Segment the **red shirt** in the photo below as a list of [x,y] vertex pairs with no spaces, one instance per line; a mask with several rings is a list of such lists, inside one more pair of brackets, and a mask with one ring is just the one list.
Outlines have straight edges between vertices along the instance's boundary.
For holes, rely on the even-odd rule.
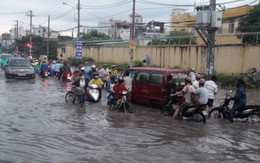
[[115,99],[117,100],[122,98],[121,92],[125,90],[126,91],[128,91],[127,86],[126,88],[125,84],[120,84],[116,83],[118,84],[114,85],[113,90],[115,92],[114,95]]

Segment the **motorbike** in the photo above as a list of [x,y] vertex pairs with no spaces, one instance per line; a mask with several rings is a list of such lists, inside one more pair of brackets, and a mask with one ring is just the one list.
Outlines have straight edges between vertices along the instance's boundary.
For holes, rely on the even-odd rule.
[[49,76],[48,71],[43,71],[45,72],[41,72],[41,77],[44,78],[48,78],[48,74]]
[[[234,120],[238,121],[242,121],[247,122],[245,121],[250,121],[254,123],[255,122],[260,122],[260,115],[259,111],[260,109],[260,105],[247,105],[239,112],[235,112],[234,116]],[[229,105],[229,104],[231,100],[231,96],[227,93],[226,92],[226,96],[223,102],[221,102],[220,106],[213,108],[212,109],[209,113],[209,117],[213,116],[213,118],[222,118],[227,119],[228,117],[229,112],[231,108]]]
[[[78,105],[76,104],[80,104],[80,105],[82,108],[85,100],[84,99],[82,100],[79,99],[79,95],[81,95],[83,96],[83,92],[80,92],[80,94],[79,93],[80,89],[79,91],[76,86],[72,85],[70,90],[66,93],[65,98],[65,102],[69,102]],[[81,97],[83,98],[85,97]]]
[[167,104],[162,107],[160,115],[161,114],[167,116],[173,116],[174,113],[176,109],[177,105],[181,105],[184,101],[184,97],[182,96],[177,96],[177,103],[176,103],[174,98],[171,99]]
[[72,76],[71,72],[66,72],[62,74],[62,81],[67,81],[65,82],[71,81],[71,76]]
[[99,89],[102,89],[97,86],[99,85],[94,84],[90,84],[87,89],[86,92],[86,97],[87,101],[92,102],[94,102],[95,103],[100,101],[100,93]]
[[121,112],[128,113],[130,113],[131,115],[132,112],[129,101],[128,102],[127,95],[127,91],[123,91],[121,92],[122,98],[117,101],[116,104],[115,109]]

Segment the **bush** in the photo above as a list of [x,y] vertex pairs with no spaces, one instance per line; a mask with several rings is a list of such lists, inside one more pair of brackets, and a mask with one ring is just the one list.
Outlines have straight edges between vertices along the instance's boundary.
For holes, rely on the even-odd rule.
[[90,62],[94,62],[94,59],[89,57],[84,57],[81,59],[71,58],[67,61],[70,66],[77,66],[81,64],[83,64],[87,61]]
[[230,74],[232,75],[228,74],[224,74],[220,73],[222,74],[216,74],[217,78],[217,81],[215,82],[219,83],[217,84],[225,87],[226,86],[234,85],[233,84],[238,77],[238,75]]
[[143,67],[144,66],[143,61],[134,61],[134,67]]

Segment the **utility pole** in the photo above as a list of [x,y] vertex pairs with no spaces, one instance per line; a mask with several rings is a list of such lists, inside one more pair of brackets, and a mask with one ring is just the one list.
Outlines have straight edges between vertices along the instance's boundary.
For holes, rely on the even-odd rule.
[[48,16],[48,24],[47,37],[47,58],[49,61],[49,45],[50,31],[50,16]]
[[[211,29],[207,32],[209,33],[209,37],[212,42],[211,44],[208,44],[209,48],[208,47],[209,51],[209,68],[208,72],[209,70],[208,76],[213,74],[215,70],[214,65],[215,67],[214,61],[215,63],[215,33],[217,29],[213,27],[211,27]],[[216,11],[216,0],[210,0],[210,5],[211,9],[213,12]]]
[[78,24],[77,29],[78,27],[77,31],[78,29],[77,40],[79,40],[80,36],[80,0],[78,0],[77,8],[78,12]]
[[207,57],[206,70],[207,78],[213,74],[215,70],[214,65],[215,59],[215,33],[217,29],[220,26],[222,26],[222,12],[220,16],[216,11],[216,0],[210,0],[210,4],[207,6],[201,6],[197,7],[197,23],[200,23],[195,28],[198,33],[207,46]]
[[30,40],[29,43],[30,41],[29,53],[30,57],[31,56],[32,48],[32,20],[33,14],[31,9],[29,12],[29,15],[27,16],[30,16]]
[[[130,33],[130,44],[134,43],[135,45],[135,0],[133,0],[132,16],[132,23]],[[132,46],[130,46],[130,68],[134,67],[133,66],[133,61],[134,51],[134,47]]]
[[16,21],[15,28],[15,38],[17,39],[19,35],[18,32],[19,34],[18,30],[19,30],[18,20],[14,20]]

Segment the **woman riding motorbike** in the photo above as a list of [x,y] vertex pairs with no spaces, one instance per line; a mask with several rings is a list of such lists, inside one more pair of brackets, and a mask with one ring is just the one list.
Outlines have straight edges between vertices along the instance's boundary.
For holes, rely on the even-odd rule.
[[89,85],[94,84],[96,84],[99,88],[98,87],[99,95],[99,99],[103,98],[102,97],[102,90],[101,89],[103,85],[103,81],[99,78],[99,74],[98,73],[94,73],[94,78],[90,80],[89,84],[88,82]]
[[[75,93],[79,99],[81,106],[82,106],[85,101],[85,94],[88,84],[85,79],[84,73],[83,75],[81,72],[79,79],[77,79],[74,83],[73,81],[72,85],[76,86],[76,90]],[[75,100],[75,98],[73,101],[74,104]]]

